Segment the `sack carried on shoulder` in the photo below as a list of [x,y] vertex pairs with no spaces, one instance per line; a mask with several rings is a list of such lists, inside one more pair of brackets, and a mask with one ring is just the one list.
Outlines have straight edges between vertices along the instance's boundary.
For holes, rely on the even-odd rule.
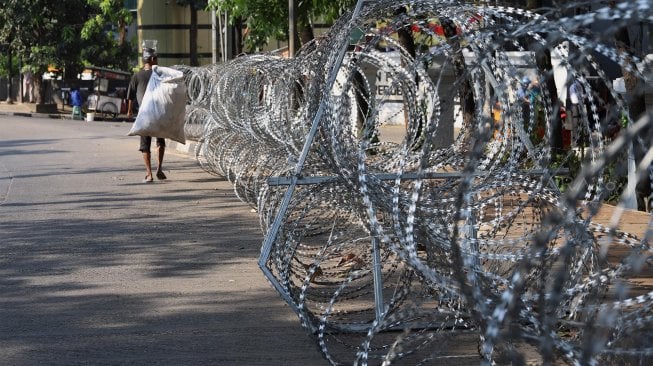
[[185,134],[184,129],[187,92],[183,77],[183,72],[172,68],[154,65],[150,79],[135,121],[128,135],[148,136],[166,138],[185,144]]

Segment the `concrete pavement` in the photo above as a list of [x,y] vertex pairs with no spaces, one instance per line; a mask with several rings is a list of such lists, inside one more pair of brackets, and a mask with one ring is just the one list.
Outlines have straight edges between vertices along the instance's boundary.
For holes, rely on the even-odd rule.
[[236,198],[231,183],[202,171],[190,156],[169,148],[164,165],[168,180],[142,185],[144,171],[136,137],[125,136],[132,124],[123,122],[90,122],[40,116],[24,117],[15,107],[1,104],[0,109],[0,317],[0,365],[154,365],[322,365],[327,364],[295,315],[267,282],[257,265],[262,237],[256,212]]
[[[0,115],[44,118],[57,119],[72,119],[72,107],[68,105],[63,106],[61,105],[57,105],[57,113],[40,113],[36,112],[36,103],[18,103],[20,102],[8,103],[5,101],[0,101]],[[125,121],[127,120],[125,115],[119,115],[111,121]],[[103,118],[97,114],[95,116],[95,120],[99,121],[103,121]]]
[[70,119],[72,111],[70,106],[65,106],[62,110],[62,106],[58,106],[58,113],[36,113],[36,104],[32,103],[23,103],[15,102],[10,104],[5,101],[0,101],[0,115],[11,116],[37,117],[44,118]]
[[[171,144],[164,166],[169,179],[145,185],[141,183],[144,174],[136,137],[125,136],[132,124],[119,121],[95,123],[36,115],[26,118],[12,106],[0,105],[0,365],[153,365],[326,365],[312,338],[300,326],[299,321],[264,278],[256,263],[263,238],[256,213],[235,197],[231,183],[202,171],[188,154],[194,152],[191,141],[187,145]],[[651,217],[645,213],[625,212],[622,229],[644,237]],[[478,364],[476,339],[464,344],[457,340],[455,344],[467,350],[456,358],[445,358],[441,364]],[[605,206],[594,219],[607,225],[612,216],[611,206]],[[652,274],[648,271],[640,281],[649,292]]]

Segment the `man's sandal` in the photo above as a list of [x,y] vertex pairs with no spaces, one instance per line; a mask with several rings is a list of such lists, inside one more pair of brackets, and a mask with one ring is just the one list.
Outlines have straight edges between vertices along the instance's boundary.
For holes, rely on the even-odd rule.
[[166,175],[161,171],[159,171],[156,173],[156,177],[160,180],[164,180],[167,179]]

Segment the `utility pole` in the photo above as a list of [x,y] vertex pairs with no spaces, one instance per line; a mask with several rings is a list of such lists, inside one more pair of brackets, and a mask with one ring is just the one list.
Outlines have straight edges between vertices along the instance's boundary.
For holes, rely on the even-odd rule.
[[216,10],[212,8],[211,12],[212,30],[211,29],[212,39],[212,63],[216,65],[218,57],[217,54],[217,25]]
[[296,0],[289,0],[289,21],[288,44],[288,57],[294,57],[296,49],[295,38],[296,31],[297,25],[297,17],[295,12],[296,4]]
[[227,38],[228,34],[227,28],[229,27],[228,22],[228,14],[226,10],[223,19],[220,11],[220,19],[219,23],[220,29],[220,36],[221,48],[222,62],[227,62],[228,51],[227,53],[228,42]]

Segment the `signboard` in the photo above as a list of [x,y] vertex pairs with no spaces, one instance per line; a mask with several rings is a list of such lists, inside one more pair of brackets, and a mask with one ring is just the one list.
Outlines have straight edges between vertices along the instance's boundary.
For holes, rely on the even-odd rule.
[[[389,67],[387,68],[380,68],[376,70],[375,89],[375,96],[378,107],[379,121],[384,125],[405,125],[404,106],[404,101],[401,88],[397,83],[393,83],[393,75],[396,73]],[[386,56],[391,60],[391,64],[400,65],[400,56],[398,51],[392,52],[387,52]]]

